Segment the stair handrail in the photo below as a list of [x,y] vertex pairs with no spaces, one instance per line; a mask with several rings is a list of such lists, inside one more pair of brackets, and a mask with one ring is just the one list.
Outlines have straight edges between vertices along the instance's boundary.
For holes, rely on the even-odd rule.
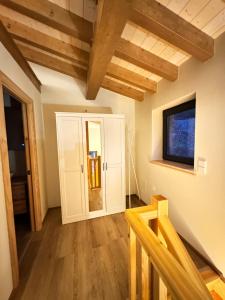
[[[156,286],[151,279],[155,272],[162,280],[167,289],[169,296],[163,299],[171,299],[198,300],[212,300],[212,297],[188,253],[185,249],[180,239],[168,217],[168,201],[164,196],[157,195],[152,198],[152,204],[147,206],[130,209],[126,210],[125,214],[130,230],[130,300],[136,300],[137,294],[137,272],[136,268],[137,258],[136,246],[138,241],[142,250],[142,299],[146,300],[151,298],[149,296],[155,294],[154,299],[161,299],[158,292],[151,291],[150,280],[155,289]],[[152,226],[149,226],[150,221]]]

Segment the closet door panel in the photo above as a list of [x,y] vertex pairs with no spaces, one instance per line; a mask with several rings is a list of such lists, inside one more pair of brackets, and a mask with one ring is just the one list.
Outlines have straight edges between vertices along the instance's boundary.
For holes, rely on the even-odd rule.
[[107,208],[107,212],[110,213],[122,211],[124,210],[123,199],[123,195],[122,176],[122,171],[120,167],[117,166],[115,167],[108,168],[107,172],[106,181],[106,190]]
[[78,221],[85,219],[86,214],[84,194],[84,179],[83,168],[82,127],[81,118],[75,117],[66,117],[60,116],[57,120],[58,157],[59,157],[60,181],[61,200],[62,212],[62,218],[63,224],[71,222]]
[[80,122],[78,118],[78,120],[74,120],[70,118],[68,118],[61,121],[61,141],[62,157],[64,170],[70,171],[80,171],[80,167],[82,159],[82,155],[80,152],[80,146],[82,139],[81,133],[80,130]]
[[125,153],[124,149],[125,143],[125,135],[124,120],[119,118],[105,118],[104,122],[105,132],[105,150],[106,172],[106,206],[108,214],[120,212],[125,210],[125,176],[124,171]]
[[82,191],[81,189],[77,188],[78,184],[74,184],[75,182],[80,184],[82,186],[81,180],[79,172],[65,172],[63,177],[64,181],[64,187],[65,199],[68,199],[67,200],[64,207],[65,211],[65,214],[66,218],[70,218],[75,216],[75,218],[83,216],[84,208],[83,198]]

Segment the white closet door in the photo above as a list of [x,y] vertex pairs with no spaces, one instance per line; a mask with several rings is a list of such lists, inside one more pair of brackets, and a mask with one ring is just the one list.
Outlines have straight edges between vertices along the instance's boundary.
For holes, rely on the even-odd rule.
[[70,117],[58,116],[57,119],[57,127],[58,149],[59,159],[60,181],[61,200],[62,214],[62,220],[63,224],[82,220],[86,218],[86,212],[84,194],[84,178],[83,167],[82,126],[81,117]]
[[105,138],[105,152],[106,174],[106,206],[107,214],[117,213],[125,210],[125,132],[124,119],[118,118],[114,118],[110,117],[104,119]]

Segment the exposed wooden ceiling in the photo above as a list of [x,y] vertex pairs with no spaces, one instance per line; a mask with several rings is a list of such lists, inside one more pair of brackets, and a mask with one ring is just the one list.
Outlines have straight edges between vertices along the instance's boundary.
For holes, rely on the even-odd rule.
[[0,0],[0,19],[12,38],[25,59],[87,82],[87,99],[95,99],[100,87],[105,88],[140,101],[144,99],[145,90],[152,93],[157,92],[157,83],[163,78],[174,81],[178,78],[179,66],[192,56],[201,61],[209,60],[213,55],[214,45],[214,39],[225,31],[225,2],[221,0],[117,0],[108,1],[99,0],[96,7],[96,0],[28,0]]

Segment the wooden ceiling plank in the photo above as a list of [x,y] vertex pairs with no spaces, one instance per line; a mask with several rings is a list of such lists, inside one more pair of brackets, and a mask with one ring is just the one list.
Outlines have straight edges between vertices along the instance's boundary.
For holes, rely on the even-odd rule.
[[112,1],[104,0],[100,0],[98,3],[97,18],[95,29],[93,45],[91,49],[88,75],[87,88],[87,99],[91,100],[96,98],[98,92],[102,82],[107,70],[107,67],[111,60],[115,50],[117,44],[119,40],[128,18],[130,12],[131,6],[131,0],[116,0]]
[[81,40],[85,42],[90,43],[92,38],[93,32],[93,27],[92,23],[77,15],[49,1],[45,0],[0,0],[0,4],[2,4],[18,12],[36,20],[72,36]]
[[[16,21],[0,15],[0,19],[11,34],[13,38],[17,40],[32,46],[37,47],[41,49],[63,58],[71,60],[71,61],[82,65],[87,67],[88,61],[89,53],[64,42],[47,35],[29,27],[20,23]],[[107,70],[107,74],[115,78],[128,83],[132,84],[137,87],[141,88],[150,92],[156,92],[157,84],[153,81],[143,76],[112,63],[110,63]]]
[[115,52],[114,55],[131,63],[149,71],[162,77],[169,80],[176,80],[178,76],[178,67],[175,65],[146,50],[135,45],[126,40],[121,38],[119,43],[118,44]]
[[131,21],[158,36],[173,45],[179,48],[192,55],[198,59],[204,61],[212,57],[214,53],[214,40],[209,36],[205,33],[170,10],[166,7],[162,5],[158,2],[154,0],[133,0],[133,8],[132,13],[130,19]]
[[0,19],[4,25],[11,34],[14,39],[24,42],[28,44],[57,55],[64,58],[73,60],[76,63],[78,63],[84,66],[88,66],[89,53],[81,49],[50,36],[31,28],[16,21],[0,15]]
[[21,67],[24,72],[34,85],[40,92],[41,89],[41,83],[23,56],[21,52],[14,41],[11,36],[5,28],[2,22],[0,20],[0,40],[9,53],[10,53],[19,66]]
[[157,90],[157,84],[156,82],[145,77],[139,74],[122,67],[116,64],[112,63],[111,62],[108,66],[107,71],[107,75],[133,85],[140,88],[148,91],[152,93],[155,93]]
[[[26,59],[29,61],[56,71],[80,80],[86,81],[87,71],[67,62],[61,60],[48,54],[46,54],[35,49],[22,44],[18,42],[18,46]],[[139,101],[142,101],[144,98],[144,93],[131,87],[124,85],[121,83],[105,78],[103,81],[102,86],[103,87],[114,92],[121,94]]]
[[138,101],[143,101],[144,99],[144,92],[141,91],[129,86],[125,85],[122,84],[109,78],[104,78],[101,86],[104,88],[109,90],[123,95],[134,99]]
[[48,68],[59,72],[84,81],[86,81],[87,73],[87,71],[72,64],[66,62],[62,60],[56,58],[52,56],[39,51],[33,48],[31,48],[27,46],[20,43],[17,43],[18,46],[24,57],[29,61],[43,66]]

